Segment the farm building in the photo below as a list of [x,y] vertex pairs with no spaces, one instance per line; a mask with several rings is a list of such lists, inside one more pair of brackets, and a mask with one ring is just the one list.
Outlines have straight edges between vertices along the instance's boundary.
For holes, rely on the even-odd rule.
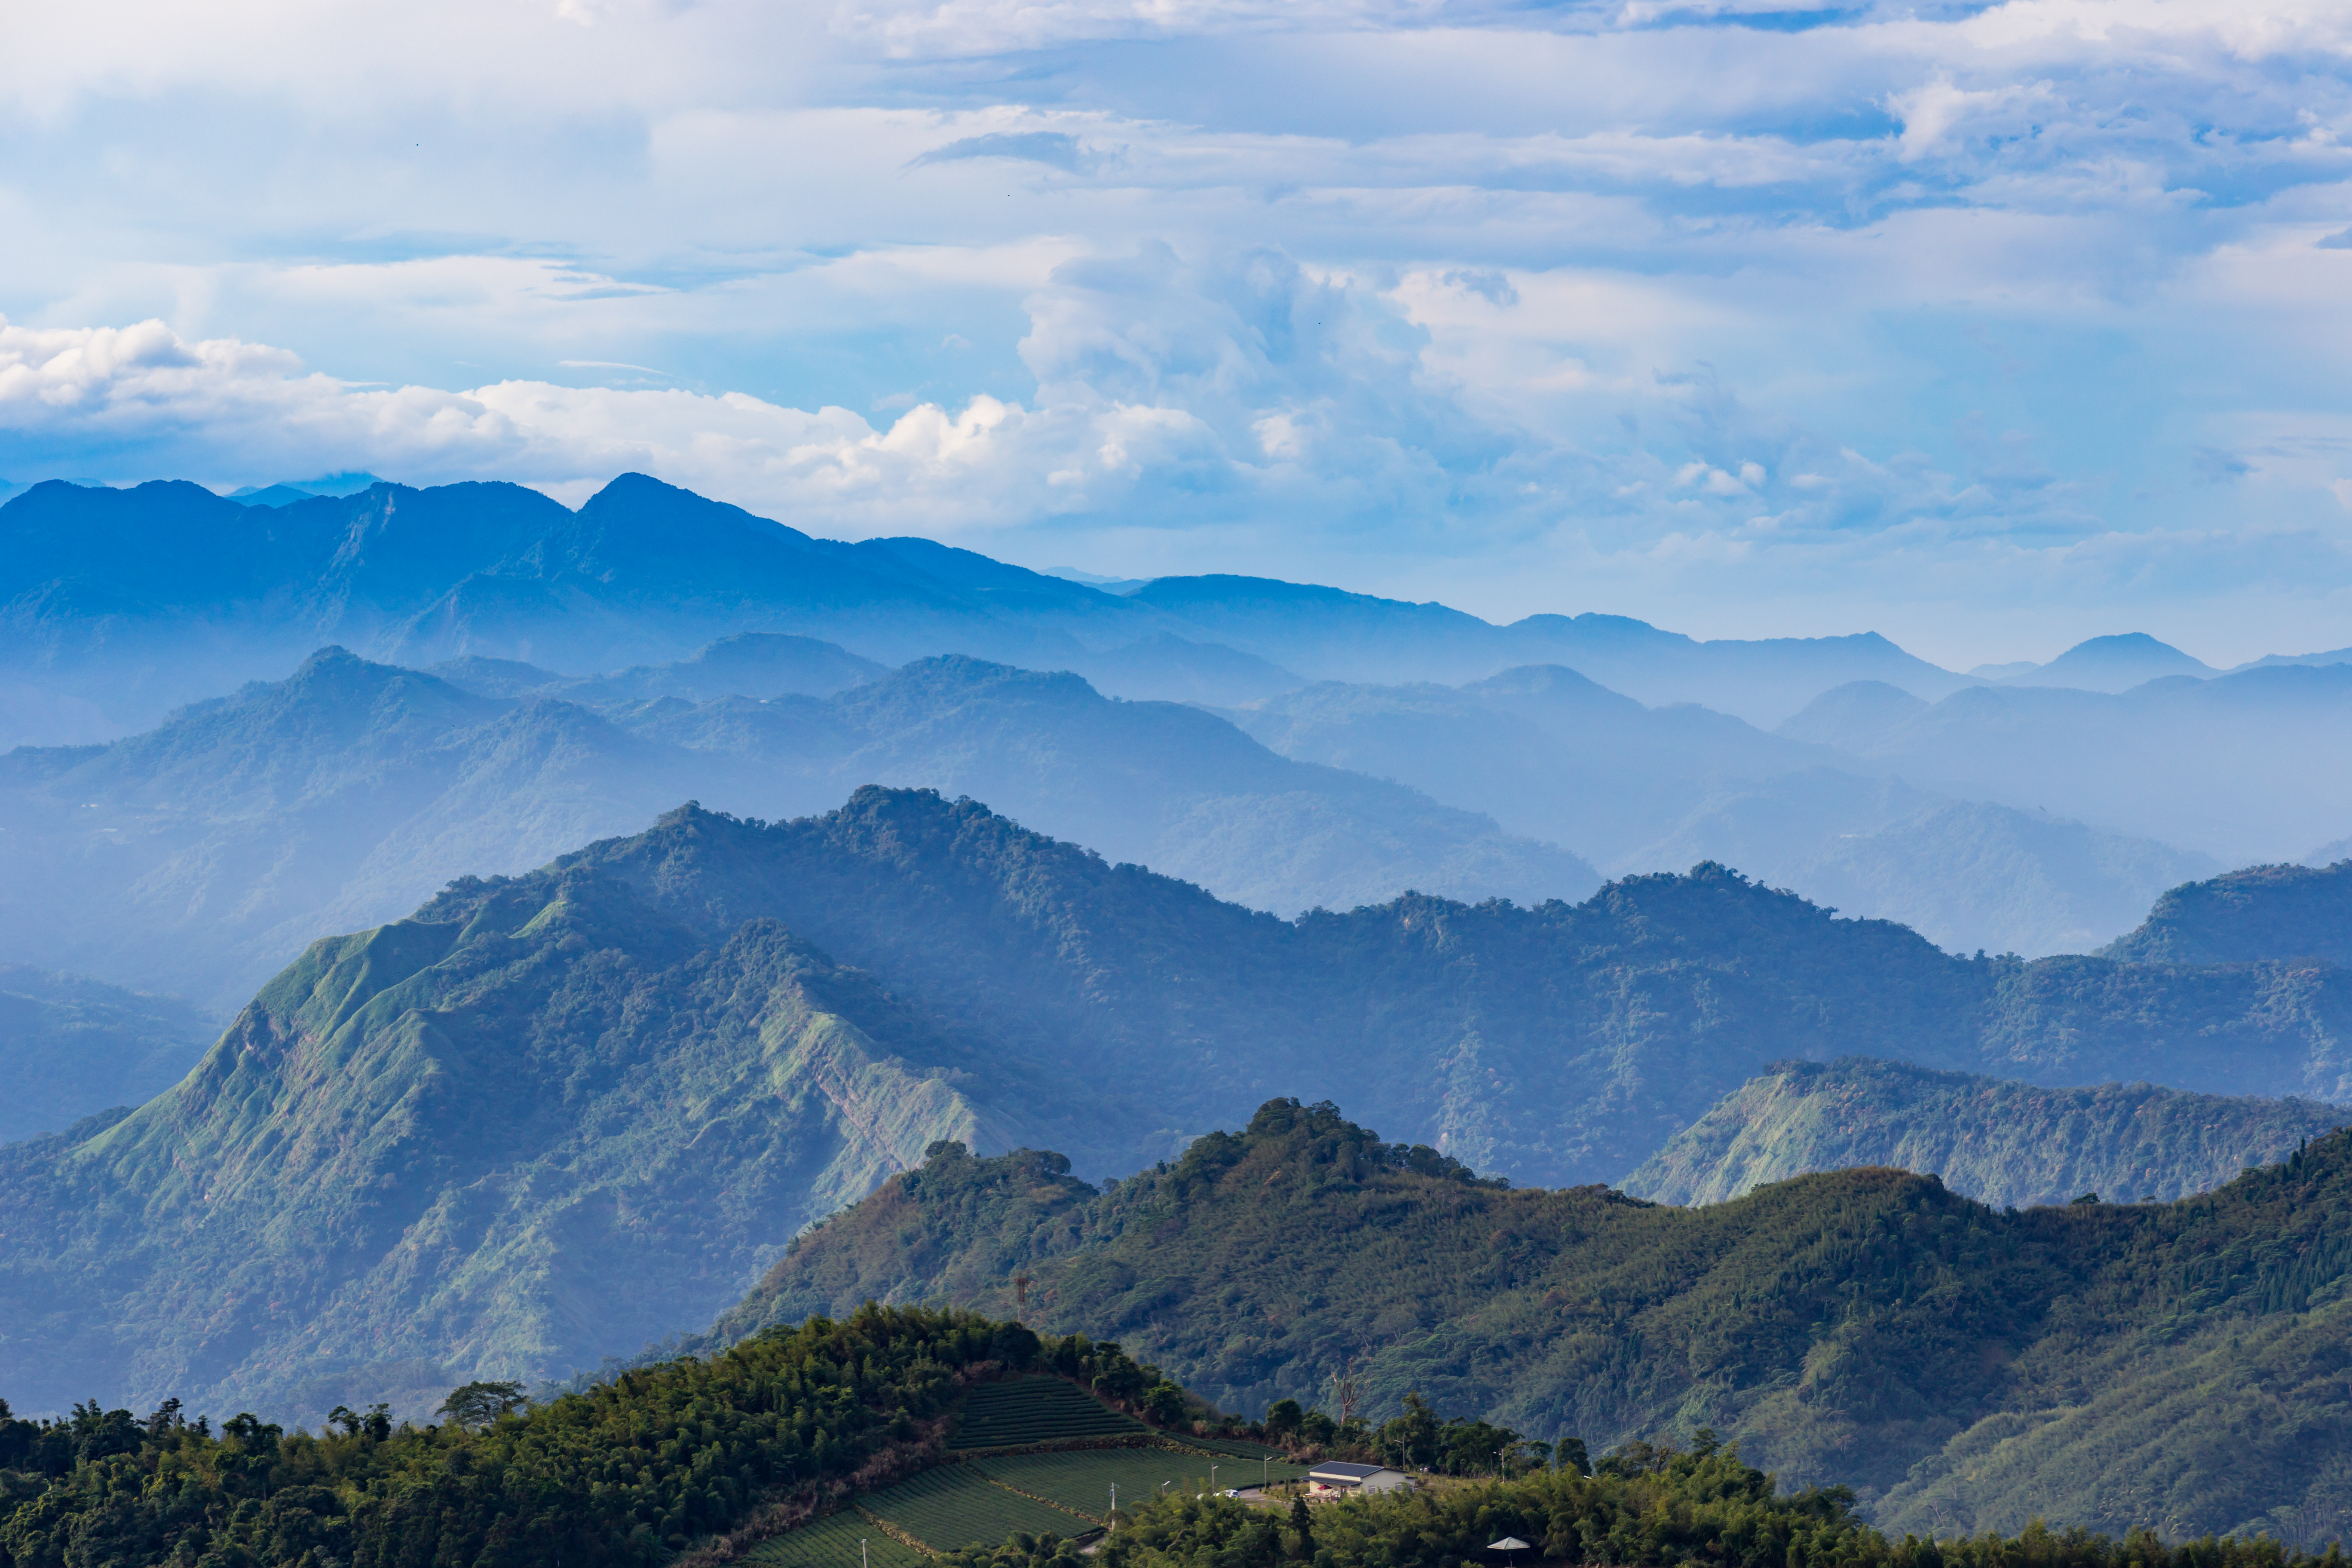
[[1401,1470],[1370,1465],[1333,1462],[1318,1465],[1310,1470],[1307,1478],[1312,1490],[1318,1494],[1388,1491],[1412,1486],[1411,1478]]

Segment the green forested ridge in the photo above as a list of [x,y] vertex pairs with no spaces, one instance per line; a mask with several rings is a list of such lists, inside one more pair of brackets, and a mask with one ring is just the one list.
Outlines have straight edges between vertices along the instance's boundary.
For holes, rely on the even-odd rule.
[[[67,1420],[19,1421],[0,1402],[0,1568],[144,1568],[159,1563],[226,1568],[499,1568],[527,1564],[663,1563],[693,1545],[692,1562],[840,1563],[841,1510],[941,1551],[992,1542],[1024,1525],[1084,1534],[1105,1521],[1092,1482],[1206,1472],[1215,1458],[1168,1447],[1130,1409],[1179,1424],[1193,1419],[1197,1403],[1112,1343],[1050,1337],[962,1312],[867,1305],[845,1318],[777,1328],[708,1357],[686,1356],[628,1370],[534,1407],[504,1384],[458,1389],[426,1426],[392,1421],[383,1403],[360,1413],[339,1406],[317,1436],[239,1414],[219,1426],[172,1398],[145,1417],[84,1401]],[[1106,1420],[1123,1444],[1116,1454],[1031,1453],[950,1464],[976,1406],[1005,1389],[1053,1391],[1069,1439],[1101,1441]],[[814,1552],[792,1550],[803,1526]]]
[[[1629,1451],[1587,1477],[1567,1469],[1433,1494],[1357,1498],[1286,1517],[1216,1498],[1183,1498],[1153,1507],[1107,1542],[1097,1559],[1103,1568],[1279,1568],[1297,1563],[1318,1568],[1466,1568],[1507,1561],[1491,1543],[1508,1537],[1530,1543],[1517,1559],[1623,1568],[1683,1563],[1738,1564],[1741,1568],[2262,1568],[2303,1558],[2276,1541],[2196,1540],[2169,1543],[2145,1531],[2122,1539],[2032,1525],[2011,1539],[1891,1540],[1860,1518],[1842,1489],[1778,1489],[1773,1478],[1743,1463],[1737,1453],[1703,1439],[1686,1452]],[[961,1568],[1040,1568],[1018,1553],[967,1554]],[[2341,1561],[2332,1541],[2319,1562]]]
[[1937,1174],[1952,1190],[1997,1206],[2059,1204],[2089,1192],[2113,1200],[2174,1199],[2216,1187],[2246,1168],[2284,1159],[2304,1142],[2352,1121],[2352,1111],[2314,1101],[2190,1094],[2144,1083],[2055,1089],[1863,1058],[1778,1064],[1733,1092],[1647,1160],[1622,1184],[1633,1195],[1681,1205],[1721,1202],[1764,1184],[1815,1171],[1878,1164]]
[[2304,959],[2352,966],[2352,859],[2323,868],[2285,865],[2257,866],[2176,888],[2159,897],[2144,923],[2104,950],[2108,957],[2146,963],[2212,964]]
[[[115,1128],[30,1144],[1,1160],[0,1376],[27,1409],[177,1394],[296,1420],[365,1396],[416,1412],[470,1377],[556,1378],[714,1319],[798,1229],[950,1139],[978,1151],[1059,1147],[1087,1177],[1136,1168],[1276,1095],[1341,1096],[1396,1137],[1523,1183],[1614,1180],[1772,1060],[1873,1054],[2057,1083],[2125,1077],[2327,1097],[2345,1092],[2347,976],[2313,964],[2184,966],[1952,959],[1896,925],[1845,920],[1717,867],[1620,881],[1581,905],[1464,905],[1423,896],[1287,922],[1023,829],[976,803],[869,787],[827,816],[770,825],[682,807],[640,836],[601,843],[522,878],[463,880],[404,921],[318,944],[263,990],[195,1073]],[[1062,1173],[1038,1168],[1032,1195],[974,1194],[975,1203],[1051,1205]],[[1009,1258],[1052,1239],[1015,1229],[992,1245]]]
[[[2084,1204],[2002,1213],[1958,1196],[1936,1180],[1889,1169],[1853,1169],[1768,1185],[1736,1202],[1691,1210],[1648,1205],[1607,1189],[1512,1190],[1475,1179],[1433,1151],[1389,1146],[1327,1108],[1275,1101],[1242,1133],[1204,1136],[1178,1161],[1093,1192],[1030,1153],[980,1162],[952,1146],[797,1242],[719,1331],[737,1334],[873,1294],[1007,1310],[1023,1275],[1033,1324],[1111,1335],[1221,1406],[1255,1412],[1285,1396],[1332,1410],[1334,1381],[1351,1367],[1375,1415],[1417,1390],[1448,1415],[1478,1415],[1540,1438],[1576,1434],[1594,1447],[1715,1427],[1789,1481],[1854,1484],[1884,1526],[1943,1535],[2022,1528],[2035,1514],[2116,1531],[2147,1523],[2175,1536],[2261,1528],[2315,1540],[2322,1521],[2352,1525],[2352,1134],[2336,1133],[2213,1193],[2169,1205]],[[923,1264],[887,1277],[892,1248]]]
[[139,1568],[162,1563],[263,1568],[502,1568],[517,1564],[658,1563],[690,1539],[755,1522],[769,1531],[936,1461],[938,1436],[967,1378],[1006,1354],[1030,1358],[1038,1342],[1022,1330],[950,1312],[867,1309],[839,1323],[816,1321],[746,1342],[714,1358],[674,1360],[479,1426],[414,1426],[341,1411],[335,1429],[315,1436],[237,1415],[215,1432],[173,1400],[142,1420],[89,1404],[58,1425],[0,1419],[0,1568]]

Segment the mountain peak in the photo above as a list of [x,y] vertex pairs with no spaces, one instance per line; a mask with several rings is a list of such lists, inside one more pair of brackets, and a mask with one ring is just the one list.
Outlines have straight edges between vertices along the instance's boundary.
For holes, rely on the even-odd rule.
[[2179,649],[2141,632],[2097,637],[2077,644],[2049,663],[2009,679],[2003,685],[2070,687],[2100,692],[2118,692],[2162,677],[2183,675],[2207,679],[2220,672]]

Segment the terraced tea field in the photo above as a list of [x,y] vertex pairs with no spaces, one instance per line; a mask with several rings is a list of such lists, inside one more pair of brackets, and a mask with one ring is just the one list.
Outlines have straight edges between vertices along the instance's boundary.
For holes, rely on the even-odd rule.
[[[1181,1440],[1189,1446],[1251,1460],[1272,1459],[1278,1473],[1287,1462],[1280,1449],[1245,1440],[1228,1438],[1185,1436]],[[1293,1470],[1304,1474],[1304,1468],[1292,1466]]]
[[953,1450],[1014,1446],[1150,1432],[1143,1423],[1114,1411],[1063,1379],[1046,1376],[1024,1376],[977,1385],[968,1393],[949,1447]]
[[745,1560],[776,1568],[861,1568],[860,1537],[866,1541],[866,1562],[872,1568],[929,1568],[933,1560],[890,1538],[855,1512],[845,1510],[756,1545],[745,1553]]
[[[1223,1463],[1219,1484],[1234,1484],[1234,1468],[1241,1461],[1222,1462],[1161,1446],[985,1458],[971,1461],[969,1467],[1009,1486],[1085,1513],[1099,1523],[1109,1510],[1109,1486],[1117,1484],[1123,1508],[1132,1509],[1158,1493],[1162,1482],[1172,1482],[1171,1491],[1192,1491],[1207,1485],[1212,1464]],[[1250,1464],[1242,1484],[1255,1483],[1259,1468]]]
[[996,1486],[970,1466],[950,1465],[932,1469],[855,1500],[860,1506],[942,1552],[971,1545],[999,1546],[1012,1532],[1053,1533],[1066,1539],[1089,1531],[1095,1521]]

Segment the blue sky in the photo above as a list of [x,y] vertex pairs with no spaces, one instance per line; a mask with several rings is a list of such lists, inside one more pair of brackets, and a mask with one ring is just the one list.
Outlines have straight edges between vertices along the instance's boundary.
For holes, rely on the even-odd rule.
[[1023,563],[1121,574],[1246,570],[1452,603],[1490,616],[1607,609],[1707,637],[1879,630],[1948,665],[2050,656],[2086,635],[2144,628],[2216,663],[2352,643],[2352,6],[2271,1],[2015,0],[2003,5],[1450,5],[1357,0],[878,0],[818,4],[594,0],[93,4],[0,11],[0,479],[190,477],[222,488],[357,468],[413,482],[510,477],[572,500],[637,468],[822,533],[922,532]]

